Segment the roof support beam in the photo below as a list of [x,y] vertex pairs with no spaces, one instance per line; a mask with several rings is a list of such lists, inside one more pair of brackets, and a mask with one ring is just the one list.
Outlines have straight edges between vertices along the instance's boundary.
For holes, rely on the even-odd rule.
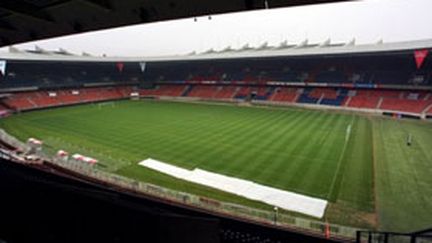
[[10,45],[11,43],[11,42],[7,37],[1,36],[0,39],[0,43],[2,43],[2,45],[7,46],[5,45]]
[[54,22],[54,19],[47,13],[44,10],[37,7],[31,4],[23,2],[24,1],[6,0],[1,0],[0,3],[0,9],[2,9],[12,13],[29,17],[43,21],[48,22]]
[[13,26],[8,22],[0,19],[0,29],[1,29],[9,31],[16,31],[17,29],[17,28]]
[[113,9],[111,2],[108,0],[79,0],[81,1],[93,6],[94,6],[105,11],[112,11]]

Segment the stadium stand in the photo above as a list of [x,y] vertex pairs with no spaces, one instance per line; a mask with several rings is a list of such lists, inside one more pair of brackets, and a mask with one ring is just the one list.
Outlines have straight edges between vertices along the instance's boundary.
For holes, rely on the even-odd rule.
[[82,102],[81,97],[79,94],[79,90],[61,90],[59,91],[58,92],[58,97],[57,97],[60,103],[65,104],[73,104]]
[[253,99],[258,100],[266,100],[271,96],[275,89],[274,87],[266,87],[260,86],[262,87],[255,87],[251,89],[251,94],[253,95]]
[[189,98],[190,97],[209,98],[213,98],[216,94],[218,91],[219,86],[202,85],[198,85],[191,88],[193,89],[188,93]]
[[237,87],[233,86],[219,86],[218,89],[217,93],[214,96],[215,99],[231,99],[235,96],[237,89]]
[[432,102],[427,98],[429,93],[422,91],[424,92],[408,92],[393,90],[382,90],[378,91],[374,90],[355,90],[350,93],[356,94],[351,96],[350,100],[344,105],[351,107],[362,108],[387,110],[414,113],[421,114]]
[[46,107],[60,104],[60,103],[57,98],[56,99],[57,93],[55,92],[36,92],[30,97],[28,97],[29,100],[37,106],[40,107]]
[[[432,109],[432,96],[430,92],[424,91],[375,90],[365,89],[326,88],[274,87],[262,86],[206,85],[165,85],[161,84],[152,89],[139,89],[140,96],[151,96],[190,97],[206,99],[232,99],[243,100],[249,97],[254,100],[267,100],[273,102],[285,102],[321,105],[341,106],[349,108],[374,109],[414,114],[429,114]],[[121,99],[129,97],[133,90],[133,86],[122,86],[120,87],[103,87],[95,88],[63,89],[47,91],[33,91],[13,93],[9,96],[2,99],[2,105],[17,110],[24,110],[47,107],[99,101]]]
[[104,98],[101,96],[101,92],[96,88],[90,88],[88,89],[84,89],[80,92],[82,100],[85,102],[96,101],[101,100]]
[[33,96],[31,92],[27,92],[25,93],[16,93],[6,98],[4,101],[5,104],[10,107],[17,110],[24,110],[29,109],[36,108],[36,105],[30,101],[29,97]]
[[421,116],[430,113],[432,100],[431,90],[432,62],[430,58],[426,58],[420,67],[416,64],[413,50],[391,50],[371,53],[293,56],[278,57],[202,59],[200,55],[187,61],[169,60],[147,61],[144,69],[141,61],[134,61],[123,62],[120,69],[117,61],[78,61],[58,62],[42,55],[41,60],[28,60],[17,58],[7,60],[7,70],[0,78],[0,92],[11,97],[2,96],[2,104],[13,109],[21,110],[124,98],[129,97],[133,89],[142,96],[190,97],[196,99],[231,99],[239,102],[246,101],[284,102],[316,105],[339,106],[344,109],[359,108],[379,111],[415,114]]
[[243,99],[247,98],[248,94],[249,96],[251,92],[251,87],[247,86],[242,86],[241,88],[240,86],[235,96],[236,99]]
[[425,113],[430,116],[432,116],[432,105],[427,108]]
[[376,109],[378,106],[379,102],[381,99],[381,97],[374,96],[368,91],[370,90],[352,90],[352,95],[350,100],[346,102],[345,106],[356,108]]
[[[384,110],[390,110],[407,112],[416,113],[422,113],[428,106],[432,104],[432,100],[427,100],[421,99],[418,95],[410,96],[405,96],[405,98],[401,92],[401,97],[396,98],[394,97],[389,97],[383,98],[383,101],[380,108]],[[415,93],[409,93],[411,94],[409,95],[413,94]]]
[[319,102],[319,104],[325,105],[340,106],[344,103],[347,98],[347,93],[349,92],[345,89],[340,89],[336,92],[332,91],[328,94],[324,94]]
[[[341,106],[345,99],[347,94],[347,90],[343,89],[329,88],[315,88],[311,90],[310,89],[306,89],[304,93],[302,94],[301,99],[299,103],[315,103],[325,105]],[[309,92],[309,94],[305,93]]]
[[320,98],[315,97],[311,96],[310,95],[313,89],[311,88],[305,88],[301,94],[298,100],[296,101],[299,103],[313,104],[317,104]]
[[298,93],[296,88],[291,88],[281,87],[277,87],[270,98],[271,101],[284,102],[296,102],[296,101],[298,97]]
[[98,101],[120,99],[129,97],[131,89],[128,87],[104,87],[102,88],[72,89],[45,92],[47,91],[38,91],[14,93],[8,97],[7,97],[2,100],[3,104],[0,105],[10,107],[16,110],[25,110],[48,107],[67,105],[79,103],[92,102]]
[[172,97],[182,96],[187,86],[181,85],[162,85],[158,86],[153,89],[141,89],[140,91],[140,95],[145,96],[174,96]]

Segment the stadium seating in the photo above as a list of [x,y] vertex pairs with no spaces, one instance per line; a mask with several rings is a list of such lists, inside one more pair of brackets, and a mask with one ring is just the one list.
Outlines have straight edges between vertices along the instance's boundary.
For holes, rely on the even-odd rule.
[[[47,92],[38,92],[37,94],[36,92],[36,97],[30,98],[37,106],[41,107],[57,105],[59,102],[57,98],[57,96],[50,96]],[[56,95],[56,93],[51,93],[54,94]]]
[[85,89],[81,90],[81,92],[82,100],[86,102],[93,101],[103,100],[104,98],[102,95],[102,91],[97,88],[88,88],[90,89]]
[[235,96],[236,99],[245,99],[248,95],[249,97],[249,95],[251,91],[251,87],[247,86],[242,86],[241,88],[240,86]]
[[[432,102],[432,95],[427,92],[406,92],[395,90],[352,90],[332,88],[306,88],[302,89],[296,88],[281,87],[273,88],[269,87],[241,86],[196,85],[191,87],[185,96],[212,99],[243,99],[250,95],[255,94],[254,99],[281,102],[294,102],[314,104],[351,107],[356,108],[379,109],[421,114]],[[141,93],[159,95],[164,95],[167,91],[175,89],[184,89],[184,86],[161,85],[157,90],[145,91]]]
[[422,113],[428,106],[432,104],[432,100],[430,99],[430,95],[426,92],[399,92],[399,94],[396,94],[392,97],[384,97],[380,108],[384,110],[390,110],[406,112],[417,113]]
[[26,92],[22,93],[18,93],[6,98],[5,101],[4,99],[5,104],[14,109],[22,110],[34,108],[38,107],[33,102],[29,99],[32,95],[33,97],[32,92]]
[[298,103],[302,103],[319,104],[326,105],[341,106],[345,100],[346,98],[347,91],[345,89],[327,88],[305,88],[297,101]]
[[[122,70],[117,69],[116,63],[101,61],[100,63],[71,61],[66,64],[59,62],[30,62],[23,60],[8,60],[6,75],[0,75],[0,93],[13,95],[9,97],[3,96],[2,101],[5,106],[20,110],[124,98],[129,96],[134,89],[142,96],[192,97],[206,99],[235,99],[241,101],[247,99],[278,102],[294,102],[306,104],[340,106],[348,108],[361,108],[420,114],[431,112],[432,95],[429,88],[432,82],[432,62],[426,61],[421,68],[417,68],[411,53],[394,53],[394,55],[369,54],[365,56],[335,57],[331,56],[302,58],[284,57],[277,57],[257,59],[207,60],[180,62],[153,62],[143,71],[138,62],[127,62]],[[139,84],[145,87],[155,87],[150,89],[138,88]],[[36,91],[22,91],[31,89]]]
[[361,108],[374,109],[378,108],[379,102],[381,98],[382,97],[373,95],[373,92],[369,92],[369,90],[358,90],[353,92],[357,93],[353,96],[351,98],[345,105],[349,107],[357,108]]
[[377,108],[380,97],[375,97],[355,96],[357,97],[352,97],[349,103],[347,103],[348,108],[349,107],[358,108],[362,108],[373,109]]
[[216,94],[219,91],[217,86],[209,85],[196,85],[198,86],[194,86],[188,94],[189,97],[210,98],[213,98]]
[[218,89],[217,93],[214,96],[215,99],[232,99],[235,95],[237,91],[237,87],[233,86],[219,86]]
[[298,103],[313,104],[317,104],[320,98],[310,96],[311,91],[312,93],[312,88],[305,88],[298,99],[297,102]]
[[103,88],[72,89],[53,91],[39,91],[15,93],[11,94],[10,96],[3,99],[4,105],[16,110],[26,110],[31,109],[65,105],[78,103],[117,99],[129,97],[131,89],[130,87],[107,87]]
[[326,105],[338,106],[342,106],[347,99],[347,90],[344,89],[340,89],[336,95],[332,93],[331,91],[329,95],[325,94],[324,95],[319,103],[319,104]]
[[298,98],[297,89],[295,88],[277,87],[270,98],[271,101],[284,102],[296,102],[297,98]]
[[239,99],[243,99],[250,95],[254,94],[255,99],[266,100],[273,95],[274,88],[270,87],[252,87],[248,86],[212,85],[160,85],[153,89],[144,89],[140,90],[140,95],[147,96],[173,96],[194,97],[208,99],[230,99],[234,98]]
[[341,106],[344,101],[346,97],[347,92],[345,89],[325,88],[315,88],[309,93],[309,97],[314,99],[318,99],[317,103],[319,104],[326,105]]
[[169,88],[168,85],[164,86],[157,86],[151,89],[142,89],[139,91],[140,95],[145,96],[162,96],[165,92],[165,90]]
[[[254,86],[208,85],[183,85],[159,85],[152,89],[139,89],[139,94],[143,96],[167,96],[178,97],[182,96],[209,99],[244,99],[248,97],[258,100],[266,100],[274,102],[295,102],[309,104],[341,106],[355,108],[376,109],[406,113],[423,114],[432,114],[432,93],[427,91],[403,91],[395,90],[353,89],[349,90],[341,88],[309,88]],[[0,106],[0,110],[8,107],[18,110],[23,110],[80,103],[119,99],[129,97],[133,89],[131,86],[119,86],[117,87],[67,89],[44,91],[20,92],[5,97],[2,101],[3,106]]]
[[161,85],[159,86],[158,86],[153,89],[141,89],[140,91],[140,95],[145,96],[170,96],[174,97],[181,96],[187,87],[188,86],[182,85]]
[[428,116],[432,116],[432,106],[431,106],[427,108],[425,112],[425,114],[430,115]]
[[82,102],[81,97],[78,90],[60,90],[62,91],[58,91],[58,99],[61,104],[71,104],[78,103]]
[[122,97],[128,97],[132,94],[131,93],[135,91],[135,90],[136,89],[131,86],[121,86],[116,88],[118,93],[120,93]]
[[377,109],[394,111],[415,113],[419,114],[423,112],[432,102],[430,99],[429,101],[430,94],[426,92],[406,92],[394,90],[355,90],[356,95],[350,98],[345,105],[349,107],[362,108]]
[[253,87],[251,90],[251,94],[254,94],[254,97],[252,97],[256,100],[266,100],[271,96],[275,89],[274,87],[269,87],[261,86],[259,87]]
[[166,88],[163,88],[162,91],[163,92],[162,94],[166,96],[181,96],[184,91],[186,87],[182,85],[173,85]]
[[422,113],[431,103],[432,105],[432,101],[418,100],[397,99],[395,98],[385,98],[380,108],[384,110],[390,110],[407,112],[416,113]]

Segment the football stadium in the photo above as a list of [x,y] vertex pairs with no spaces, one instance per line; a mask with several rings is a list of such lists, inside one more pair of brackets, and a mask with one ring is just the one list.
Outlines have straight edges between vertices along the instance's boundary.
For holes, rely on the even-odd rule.
[[[11,48],[0,56],[0,133],[2,158],[34,168],[103,186],[125,193],[167,204],[254,224],[315,236],[322,240],[369,242],[432,242],[430,235],[421,233],[432,225],[432,131],[432,39],[390,43],[357,44],[353,41],[344,43],[311,43],[307,41],[291,45],[285,41],[276,46],[242,47],[163,57],[102,57],[39,49],[30,51]],[[218,233],[225,242],[281,242],[260,239],[225,229]]]

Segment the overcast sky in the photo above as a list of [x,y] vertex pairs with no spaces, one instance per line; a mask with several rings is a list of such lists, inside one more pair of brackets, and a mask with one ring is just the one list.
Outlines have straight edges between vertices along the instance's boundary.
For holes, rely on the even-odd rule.
[[354,38],[357,44],[378,42],[381,38],[386,42],[392,42],[432,38],[432,0],[365,0],[353,2],[316,5],[272,10],[262,10],[233,14],[215,15],[210,19],[206,16],[198,17],[196,23],[193,18],[132,26],[40,41],[26,44],[16,45],[17,48],[34,49],[35,45],[48,49],[57,49],[61,47],[80,55],[83,51],[96,55],[106,54],[110,56],[153,56],[186,54],[193,51],[200,52],[213,48],[219,50],[229,46],[236,49],[248,43],[252,46],[258,46],[267,41],[272,46],[286,40],[291,44],[297,44],[305,39],[312,43],[320,43],[330,38],[333,43],[346,42]]

